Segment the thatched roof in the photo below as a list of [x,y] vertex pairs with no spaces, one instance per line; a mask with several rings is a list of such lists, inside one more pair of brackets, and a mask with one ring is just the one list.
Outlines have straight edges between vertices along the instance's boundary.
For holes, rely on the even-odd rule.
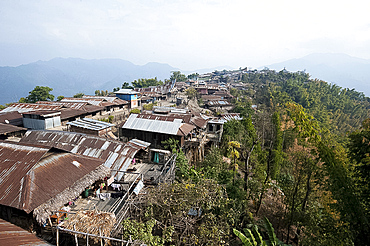
[[[79,211],[75,214],[71,215],[69,219],[65,221],[62,226],[67,229],[81,232],[109,237],[114,226],[116,222],[116,218],[113,213],[97,211],[98,210],[87,210],[83,211]],[[84,235],[78,235],[82,237]]]
[[72,185],[67,188],[60,193],[59,193],[51,199],[34,209],[33,214],[36,220],[40,223],[45,222],[50,215],[51,215],[53,211],[56,211],[67,202],[79,196],[85,189],[87,187],[92,184],[96,181],[110,175],[111,169],[103,165],[102,165],[97,168],[77,181]]

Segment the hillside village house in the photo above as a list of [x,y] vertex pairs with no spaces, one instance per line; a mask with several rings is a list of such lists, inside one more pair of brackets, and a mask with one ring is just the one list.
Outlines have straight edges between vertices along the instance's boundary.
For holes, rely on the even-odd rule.
[[117,138],[112,132],[112,127],[116,125],[107,122],[86,118],[82,118],[84,119],[79,119],[72,122],[68,122],[67,125],[68,126],[67,130],[71,132],[75,132],[89,134],[108,138],[117,139]]
[[57,210],[67,202],[72,200],[80,194],[86,187],[97,180],[109,175],[110,169],[104,165],[104,160],[80,155],[60,150],[55,148],[26,143],[0,142],[0,195],[0,210],[2,217],[13,223],[26,227],[33,226],[33,216],[40,225],[45,224],[52,211]]
[[191,134],[195,127],[193,125],[186,123],[181,119],[174,117],[157,115],[143,114],[131,114],[128,119],[125,123],[120,130],[121,130],[120,136],[127,139],[137,138],[147,142],[151,143],[153,147],[157,148],[161,148],[163,146],[162,142],[172,138],[179,141],[180,146],[183,147],[186,139],[191,138]]
[[116,97],[120,98],[121,99],[129,102],[130,104],[130,108],[135,108],[140,106],[140,104],[139,96],[137,96],[141,93],[131,89],[122,89],[120,90],[115,92]]
[[39,130],[43,130],[55,128],[61,126],[61,112],[57,111],[46,110],[42,110],[40,111],[31,111],[23,113],[23,123],[24,127],[28,129]]

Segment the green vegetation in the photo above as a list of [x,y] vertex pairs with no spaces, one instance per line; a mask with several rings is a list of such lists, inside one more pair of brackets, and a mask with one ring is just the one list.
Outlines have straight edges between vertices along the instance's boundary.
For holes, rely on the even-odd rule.
[[198,97],[199,97],[197,90],[194,88],[192,87],[187,89],[186,88],[185,93],[189,100],[190,99],[194,99]]
[[64,98],[66,97],[63,96],[58,96],[57,99],[57,101],[60,101]]
[[99,120],[104,122],[113,123],[114,118],[115,117],[111,115],[109,116],[108,117],[108,118],[99,119]]
[[172,72],[170,79],[170,81],[174,81],[179,82],[186,81],[187,79],[187,77],[179,71],[172,71],[171,74]]
[[80,93],[75,94],[73,97],[74,98],[82,98],[85,94],[80,92]]
[[[143,79],[145,78],[141,79],[135,80],[132,82],[131,83],[134,88],[146,88],[150,86],[155,86],[162,85],[163,83],[162,81],[158,81],[156,77],[155,78]],[[131,88],[128,85],[128,83],[124,83],[122,86],[122,88]]]
[[34,103],[38,101],[53,101],[54,99],[54,95],[50,94],[50,93],[53,89],[49,87],[45,86],[36,86],[33,90],[29,92],[29,96],[25,98],[22,97],[19,101],[21,103]]
[[141,111],[139,110],[141,109],[135,108],[131,110],[130,113],[131,115],[131,113],[136,114],[140,114]]
[[109,94],[108,90],[104,91],[105,90],[96,90],[95,92],[95,96],[108,96]]
[[152,110],[155,105],[156,107],[157,103],[156,101],[155,103],[142,104],[144,105],[142,106],[144,110]]

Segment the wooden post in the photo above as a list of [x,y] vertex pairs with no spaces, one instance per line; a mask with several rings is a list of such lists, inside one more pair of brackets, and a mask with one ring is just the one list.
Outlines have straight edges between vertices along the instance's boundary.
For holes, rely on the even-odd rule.
[[[100,245],[103,246],[103,240],[100,236]],[[100,227],[99,230],[99,235],[102,236],[101,229]]]
[[[76,246],[78,246],[78,240],[76,232],[74,235],[75,235],[75,242]],[[74,227],[74,231],[76,231],[75,225],[72,227]]]
[[56,245],[59,246],[59,228],[57,225],[56,238]]
[[51,230],[53,235],[55,235],[55,233],[52,222],[50,218],[50,215],[48,218],[49,225],[50,223]]

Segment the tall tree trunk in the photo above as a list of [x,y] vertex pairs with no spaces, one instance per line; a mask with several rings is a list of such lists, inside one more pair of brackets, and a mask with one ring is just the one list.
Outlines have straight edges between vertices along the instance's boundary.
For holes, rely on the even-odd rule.
[[290,243],[289,242],[290,236],[290,230],[291,226],[293,223],[295,209],[295,205],[296,201],[295,201],[297,193],[298,193],[298,188],[300,181],[301,177],[299,174],[297,182],[295,186],[292,198],[291,214],[290,219],[288,224],[287,233],[286,244]]
[[[303,202],[302,201],[301,211],[304,213],[307,207],[308,199],[311,192],[310,177],[311,179],[312,172],[309,172],[307,179],[306,188],[306,193]],[[300,232],[301,232],[300,228],[297,228],[295,239],[298,243]]]
[[255,141],[254,140],[251,150],[248,152],[247,150],[247,155],[245,159],[245,170],[244,181],[245,181],[244,185],[244,189],[247,193],[248,191],[248,185],[249,169],[249,163],[250,157],[252,153],[257,142]]
[[271,151],[272,145],[272,141],[271,144],[269,152],[269,157],[267,161],[267,164],[266,177],[264,181],[262,189],[257,205],[256,212],[256,214],[257,216],[260,209],[262,202],[263,196],[266,190],[266,186],[268,179],[269,181],[270,175],[271,164],[272,154],[272,149]]

